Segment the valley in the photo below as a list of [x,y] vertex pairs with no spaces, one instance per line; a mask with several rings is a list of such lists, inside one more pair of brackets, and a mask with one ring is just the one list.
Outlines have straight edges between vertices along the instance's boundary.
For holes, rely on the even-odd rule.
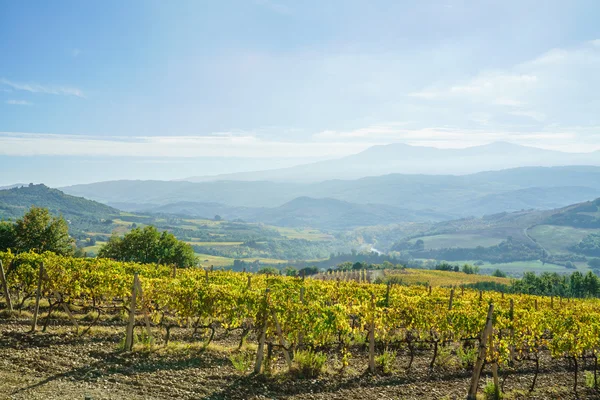
[[420,268],[427,268],[444,261],[461,265],[465,263],[478,264],[483,274],[499,269],[516,278],[527,271],[568,273],[573,270],[586,273],[595,258],[592,253],[583,254],[576,246],[600,231],[598,201],[578,203],[555,209],[535,209],[503,212],[455,219],[441,212],[403,209],[392,205],[351,203],[340,200],[299,197],[279,207],[262,207],[228,206],[218,203],[177,202],[153,207],[147,206],[140,210],[130,204],[123,211],[97,202],[69,195],[41,185],[0,190],[0,219],[18,218],[31,205],[47,206],[55,214],[65,216],[70,224],[70,230],[83,254],[94,257],[112,235],[122,235],[137,227],[153,226],[170,232],[193,247],[201,265],[208,266],[255,270],[265,266],[283,267],[289,265],[300,268],[311,263],[327,268],[335,267],[334,263],[352,259],[358,253],[370,254],[372,247],[378,251],[369,257],[375,262],[381,257]]

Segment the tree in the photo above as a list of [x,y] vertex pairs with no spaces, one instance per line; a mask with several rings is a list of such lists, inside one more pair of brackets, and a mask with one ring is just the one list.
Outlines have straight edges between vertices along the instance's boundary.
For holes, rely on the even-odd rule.
[[492,276],[505,278],[506,276],[507,278],[507,274],[499,269],[497,269],[493,272]]
[[30,251],[41,252],[49,251],[63,255],[72,255],[74,252],[74,241],[69,235],[67,221],[62,217],[53,217],[46,208],[33,207],[20,219],[15,224],[16,247],[17,251],[22,252]]
[[258,274],[279,275],[279,271],[277,268],[269,266],[265,266],[267,267],[263,267],[258,270]]
[[308,266],[310,267],[306,267],[299,270],[299,274],[300,276],[304,275],[305,276],[314,275],[318,273],[319,271],[319,269],[315,266]]
[[[600,258],[593,258],[588,261],[588,265],[593,269],[600,269]],[[1,244],[0,247],[1,249]]]
[[0,222],[0,251],[5,251],[9,249],[16,249],[16,233],[15,228],[13,223],[9,222]]
[[290,276],[293,277],[298,275],[298,272],[296,268],[289,266],[288,266],[284,268],[284,273],[286,276]]
[[337,269],[340,270],[350,270],[352,269],[353,263],[349,261],[347,261],[342,263],[341,263],[337,265]]
[[215,215],[214,217],[214,221],[222,221],[222,217],[219,215]]
[[172,234],[166,231],[161,233],[153,226],[145,226],[147,227],[134,229],[121,238],[117,236],[112,236],[106,244],[99,250],[98,257],[114,259],[120,261],[131,261],[143,263],[160,263],[164,264],[175,265],[181,268],[191,267],[196,264],[196,259],[192,246],[179,240]]
[[468,264],[464,264],[461,271],[467,274],[475,274],[479,273],[479,267],[477,266],[472,266]]

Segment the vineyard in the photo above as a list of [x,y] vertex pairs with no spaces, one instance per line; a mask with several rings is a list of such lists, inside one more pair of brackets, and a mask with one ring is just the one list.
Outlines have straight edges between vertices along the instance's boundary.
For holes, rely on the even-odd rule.
[[[205,349],[221,337],[234,338],[234,352],[246,349],[248,368],[256,376],[288,375],[297,380],[317,377],[332,370],[343,375],[351,365],[369,376],[401,374],[396,367],[402,357],[402,371],[421,369],[431,372],[446,368],[450,357],[461,362],[456,367],[469,380],[463,389],[464,397],[483,391],[483,380],[479,383],[479,372],[491,374],[494,390],[509,386],[512,378],[525,391],[535,393],[538,374],[548,368],[566,368],[572,379],[564,384],[573,395],[589,392],[597,380],[597,355],[600,350],[600,302],[595,299],[578,300],[485,292],[456,288],[371,284],[365,271],[324,279],[309,279],[196,269],[175,269],[163,266],[116,262],[104,259],[79,259],[47,254],[22,253],[18,255],[0,253],[2,263],[3,307],[9,311],[3,314],[7,319],[26,308],[32,311],[30,331],[45,330],[53,313],[63,313],[77,336],[85,335],[105,323],[122,332],[121,350],[127,351],[141,347],[151,350],[167,346],[174,332],[186,332]],[[524,383],[519,375],[521,370],[527,370],[532,379]]]

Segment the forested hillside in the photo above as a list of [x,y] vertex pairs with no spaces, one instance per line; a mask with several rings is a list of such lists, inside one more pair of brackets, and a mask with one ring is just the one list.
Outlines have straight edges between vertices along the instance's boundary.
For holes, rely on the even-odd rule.
[[0,190],[0,219],[15,219],[21,217],[32,206],[47,208],[54,215],[63,215],[69,223],[71,232],[93,231],[110,232],[112,223],[111,219],[119,215],[121,211],[100,203],[80,197],[68,195],[59,190],[50,188],[42,184],[36,185],[30,185],[8,189]]

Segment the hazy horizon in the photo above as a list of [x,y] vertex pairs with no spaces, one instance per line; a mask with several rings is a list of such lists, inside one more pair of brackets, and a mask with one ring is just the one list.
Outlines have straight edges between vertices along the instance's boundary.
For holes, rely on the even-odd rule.
[[409,2],[377,1],[294,2],[286,0],[233,0],[214,3],[184,1],[173,4],[155,1],[58,2],[54,3],[3,2],[0,6],[0,50],[6,56],[0,66],[0,184],[25,181],[46,182],[54,186],[114,179],[172,179],[281,168],[354,154],[375,145],[397,143],[444,148],[460,148],[500,141],[569,152],[588,152],[600,149],[600,78],[600,28],[595,17],[600,5],[584,0],[572,2],[550,1],[543,4],[513,0],[500,3],[449,0]]

